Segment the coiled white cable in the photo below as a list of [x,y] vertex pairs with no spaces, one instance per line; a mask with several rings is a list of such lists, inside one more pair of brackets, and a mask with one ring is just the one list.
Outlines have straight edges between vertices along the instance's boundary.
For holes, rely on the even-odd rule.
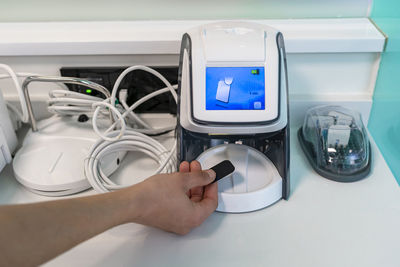
[[[154,160],[158,162],[159,166],[157,170],[153,173],[158,174],[156,173],[164,172],[169,173],[175,171],[176,159],[174,156],[176,149],[176,141],[171,151],[169,151],[160,143],[154,139],[148,136],[135,131],[127,130],[123,136],[118,141],[111,141],[99,140],[93,145],[88,155],[90,155],[85,164],[85,174],[89,182],[96,191],[101,192],[107,192],[111,190],[115,190],[127,187],[128,185],[119,185],[115,183],[102,172],[100,164],[100,159],[109,154],[120,151],[138,151],[144,153]],[[107,137],[111,138],[120,134],[120,131],[114,131],[107,134]]]
[[[163,172],[169,173],[176,170],[176,140],[170,152],[160,143],[160,142],[142,133],[137,129],[126,129],[126,124],[125,119],[128,115],[132,115],[133,110],[146,101],[160,94],[170,92],[173,96],[175,101],[177,101],[177,95],[173,86],[159,73],[153,69],[145,66],[132,66],[123,71],[114,85],[112,93],[109,101],[104,101],[92,105],[95,110],[92,121],[94,131],[102,138],[94,144],[85,163],[85,174],[89,182],[96,191],[103,192],[124,188],[131,185],[119,185],[115,183],[101,171],[100,161],[104,156],[114,152],[123,151],[140,151],[159,163],[159,168],[153,173],[156,174]],[[119,85],[125,76],[130,72],[139,69],[151,73],[160,79],[166,86],[166,88],[161,89],[147,95],[134,103],[121,114],[115,107],[115,99]],[[100,133],[96,125],[97,117],[102,107],[107,107],[112,113],[116,120],[104,133]],[[150,133],[161,132],[174,129],[175,125],[160,129],[156,129],[148,128],[144,130]],[[119,130],[113,130],[119,123],[121,127]]]

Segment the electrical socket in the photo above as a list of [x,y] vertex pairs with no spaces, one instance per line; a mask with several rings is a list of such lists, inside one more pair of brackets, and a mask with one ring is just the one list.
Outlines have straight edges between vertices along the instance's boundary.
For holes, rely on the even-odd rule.
[[[128,89],[127,105],[131,105],[138,100],[148,94],[165,87],[164,83],[152,74],[142,70],[138,70],[128,73],[121,83],[118,89]],[[102,85],[111,91],[114,84],[118,77],[127,67],[64,67],[60,69],[61,76],[76,77],[83,78],[97,83]],[[165,93],[149,100],[138,107],[134,112],[141,113],[167,113],[176,114],[176,104],[171,94]],[[177,84],[178,80],[178,66],[170,66],[166,67],[155,66],[151,67],[163,75],[172,85]],[[78,85],[70,84],[66,84],[71,91],[79,92],[95,96],[104,97],[101,93]]]

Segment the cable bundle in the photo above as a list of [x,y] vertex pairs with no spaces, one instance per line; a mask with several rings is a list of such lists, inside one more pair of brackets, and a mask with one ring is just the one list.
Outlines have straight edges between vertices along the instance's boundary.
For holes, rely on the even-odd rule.
[[[158,95],[169,92],[171,93],[175,101],[177,101],[176,85],[172,86],[160,73],[146,66],[132,66],[123,71],[116,81],[112,90],[111,97],[105,99],[67,90],[54,90],[49,93],[50,98],[48,101],[48,111],[58,116],[75,115],[82,115],[80,114],[92,115],[92,122],[93,130],[100,138],[91,148],[86,160],[84,170],[87,180],[94,189],[99,192],[105,192],[122,188],[130,185],[119,185],[113,182],[103,171],[100,162],[106,156],[116,152],[133,151],[139,151],[147,155],[158,163],[160,167],[153,173],[156,174],[163,172],[169,173],[175,171],[177,163],[175,155],[176,149],[176,141],[170,151],[158,141],[147,135],[158,135],[175,129],[176,124],[161,128],[154,128],[133,112],[138,106],[150,99]],[[135,70],[141,70],[149,72],[158,78],[164,83],[166,87],[149,94],[137,101],[129,107],[126,103],[127,90],[121,90],[119,95],[121,104],[116,105],[116,99],[117,91],[121,82],[128,73]],[[20,111],[11,105],[11,107],[20,118],[22,122],[28,122],[29,119],[24,95],[16,75],[9,66],[0,63],[0,68],[4,69],[10,74],[1,76],[0,79],[11,77],[17,89],[21,101],[22,115]],[[113,118],[111,125],[104,133],[100,132],[98,124],[99,116],[109,115]],[[78,192],[85,189],[81,187],[59,192],[41,192],[41,194],[52,195],[64,195]],[[104,120],[102,120],[103,127],[104,129]]]
[[[115,183],[102,172],[100,161],[103,157],[111,153],[122,151],[138,151],[147,155],[159,164],[159,168],[154,172],[155,174],[163,172],[168,173],[175,171],[176,161],[174,155],[176,147],[176,142],[170,152],[160,143],[156,140],[148,136],[132,130],[126,130],[123,136],[117,140],[111,141],[100,139],[93,145],[89,153],[89,157],[85,165],[85,174],[89,182],[96,191],[101,192],[106,192],[126,187],[126,185],[119,185]],[[120,131],[113,131],[107,134],[107,136],[112,139],[120,134]]]
[[93,107],[92,109],[93,104],[103,101],[103,99],[101,98],[88,95],[77,92],[64,90],[52,90],[49,94],[50,99],[47,101],[48,105],[48,111],[51,113],[61,115],[77,115],[84,114],[93,113]]
[[[144,153],[159,163],[159,167],[153,174],[164,172],[168,173],[176,171],[176,159],[175,155],[176,149],[176,141],[170,152],[158,141],[142,133],[155,134],[174,129],[175,125],[159,129],[154,129],[144,123],[138,117],[133,111],[141,104],[154,97],[163,93],[170,92],[173,96],[175,101],[177,101],[177,95],[173,86],[158,72],[146,66],[132,66],[123,71],[114,85],[110,99],[92,104],[95,109],[92,122],[94,131],[102,138],[91,148],[88,159],[85,164],[85,174],[89,182],[96,191],[103,192],[123,188],[130,185],[118,185],[111,181],[102,171],[99,162],[106,155],[113,152],[122,151],[139,151]],[[115,103],[116,94],[119,86],[124,77],[130,72],[139,69],[151,73],[165,83],[166,87],[149,94],[135,102],[129,108],[124,101],[124,112],[121,114],[117,108],[110,103]],[[108,108],[112,113],[116,120],[114,124],[110,126],[104,134],[99,131],[96,124],[98,115],[102,108]],[[131,116],[135,120],[147,127],[143,129],[134,129],[128,128],[125,120],[127,116]],[[120,130],[113,130],[119,124]]]

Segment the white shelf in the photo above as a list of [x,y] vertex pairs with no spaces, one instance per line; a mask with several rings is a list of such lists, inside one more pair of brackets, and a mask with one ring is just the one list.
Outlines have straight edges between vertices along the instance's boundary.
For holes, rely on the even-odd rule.
[[[154,21],[68,22],[0,23],[0,56],[29,56],[52,55],[114,55],[137,54],[179,54],[181,36],[188,28],[213,21],[187,20],[189,21]],[[286,40],[287,53],[326,53],[367,52],[383,52],[385,38],[367,18],[358,18],[356,19],[303,19],[281,20],[258,20],[254,22],[270,25],[282,31]]]

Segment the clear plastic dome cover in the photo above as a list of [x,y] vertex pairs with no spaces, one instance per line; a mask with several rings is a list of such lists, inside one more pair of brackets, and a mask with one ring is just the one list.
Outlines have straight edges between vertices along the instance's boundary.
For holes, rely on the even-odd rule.
[[361,115],[358,113],[340,106],[322,106],[313,108],[307,111],[303,126],[299,131],[299,139],[303,149],[311,163],[318,173],[328,178],[343,182],[359,180],[367,175],[370,169],[370,146],[365,128],[362,122]]

